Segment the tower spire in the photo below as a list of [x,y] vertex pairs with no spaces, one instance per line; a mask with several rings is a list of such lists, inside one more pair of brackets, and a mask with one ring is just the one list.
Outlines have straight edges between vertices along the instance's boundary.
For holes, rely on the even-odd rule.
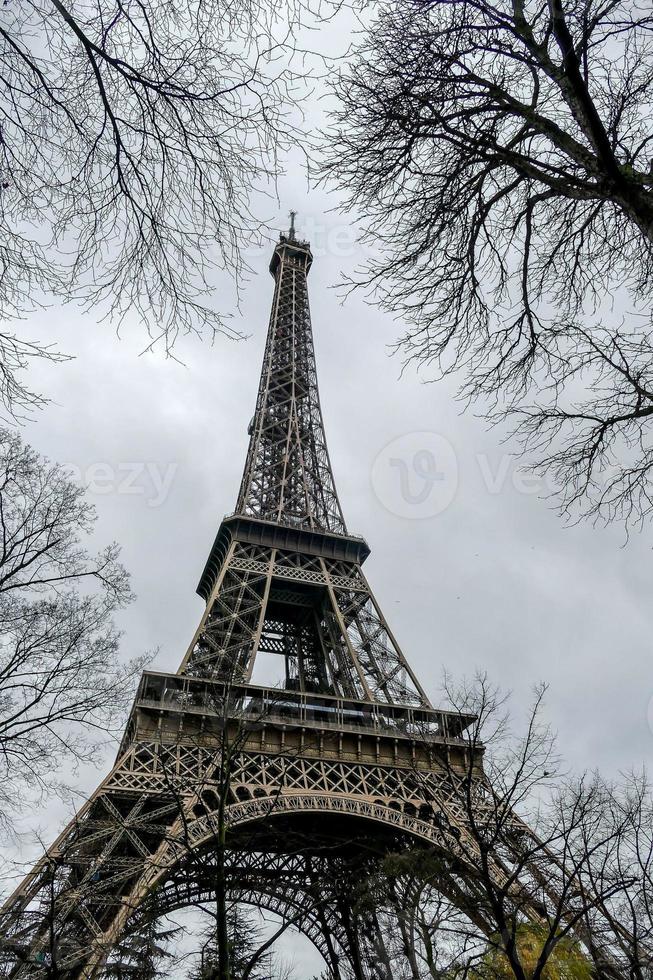
[[292,242],[295,238],[295,220],[297,212],[291,209],[289,213],[291,221],[288,237]]

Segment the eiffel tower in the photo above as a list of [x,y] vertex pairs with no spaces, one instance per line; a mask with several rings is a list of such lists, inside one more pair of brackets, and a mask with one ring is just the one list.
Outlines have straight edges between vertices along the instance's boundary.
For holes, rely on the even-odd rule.
[[[148,914],[163,914],[215,896],[217,855],[221,854],[230,897],[286,916],[315,943],[336,978],[372,976],[353,930],[346,862],[364,851],[382,852],[414,842],[450,853],[464,827],[464,810],[452,771],[470,764],[464,732],[472,717],[434,708],[394,638],[361,568],[370,552],[364,538],[348,533],[332,475],[319,400],[307,288],[311,248],[295,234],[294,217],[288,234],[282,234],[270,260],[274,296],[249,446],[235,512],[221,523],[197,588],[207,607],[177,674],[143,673],[115,765],[77,815],[4,905],[0,917],[0,963],[4,977],[47,977],[90,978],[100,976],[110,950]],[[278,664],[284,679],[277,687],[253,683],[254,667]],[[225,738],[233,748],[225,771]],[[462,885],[442,880],[453,895]],[[224,830],[226,850],[214,845]]]

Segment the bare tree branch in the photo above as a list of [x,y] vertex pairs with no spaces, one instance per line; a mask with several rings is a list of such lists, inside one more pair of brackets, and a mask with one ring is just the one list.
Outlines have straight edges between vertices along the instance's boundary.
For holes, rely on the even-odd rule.
[[[319,61],[305,62],[295,39],[305,17],[329,17],[340,7],[340,0],[273,0],[272,4],[249,0],[144,4],[138,0],[86,0],[73,6],[62,0],[6,0],[0,16],[0,317],[10,318],[51,299],[74,301],[119,325],[127,314],[142,320],[151,343],[171,352],[180,334],[241,336],[238,330],[210,299],[227,276],[237,285],[248,268],[242,250],[267,236],[260,205],[252,209],[252,194],[268,196],[280,172],[279,154],[295,143],[298,104]],[[21,342],[10,333],[0,335],[0,395],[11,413],[40,402],[15,375],[29,356],[58,356],[49,345]]]
[[9,813],[36,792],[53,788],[64,759],[72,763],[92,759],[109,734],[123,721],[134,681],[142,669],[145,657],[124,664],[119,657],[119,635],[112,622],[112,613],[126,604],[131,597],[127,575],[119,560],[119,548],[114,543],[93,557],[82,541],[93,530],[94,508],[84,500],[84,489],[74,484],[60,467],[48,462],[22,443],[18,435],[0,429],[0,770],[1,776],[0,813]]
[[[462,399],[478,399],[492,422],[518,415],[516,435],[529,459],[555,476],[564,512],[635,522],[650,515],[651,287],[653,280],[653,132],[650,109],[653,90],[653,14],[635,0],[403,0],[376,5],[377,14],[352,62],[341,71],[335,83],[338,104],[324,164],[324,178],[335,178],[346,193],[345,209],[362,213],[368,241],[378,251],[350,282],[370,289],[382,306],[408,320],[408,330],[398,343],[408,359],[443,375],[460,372]],[[622,324],[614,306],[625,309]]]

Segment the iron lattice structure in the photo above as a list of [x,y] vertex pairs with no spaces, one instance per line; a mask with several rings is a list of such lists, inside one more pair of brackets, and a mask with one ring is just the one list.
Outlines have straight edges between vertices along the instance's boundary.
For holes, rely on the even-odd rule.
[[[465,770],[469,762],[463,731],[470,718],[434,709],[395,641],[361,568],[370,551],[364,540],[347,532],[331,471],[319,401],[307,290],[311,251],[292,231],[276,245],[270,267],[275,283],[274,300],[245,469],[235,514],[222,522],[197,588],[207,607],[177,674],[144,673],[115,766],[73,821],[7,901],[0,916],[2,976],[39,977],[96,978],[118,940],[145,918],[215,895],[214,843],[220,833],[228,840],[227,879],[231,897],[288,915],[315,943],[337,978],[370,976],[352,932],[347,869],[373,840],[380,853],[409,839],[429,843],[452,856],[466,828],[456,765]],[[283,684],[273,689],[252,683],[254,664],[271,657],[283,666]],[[455,896],[475,885],[443,872],[442,888]]]

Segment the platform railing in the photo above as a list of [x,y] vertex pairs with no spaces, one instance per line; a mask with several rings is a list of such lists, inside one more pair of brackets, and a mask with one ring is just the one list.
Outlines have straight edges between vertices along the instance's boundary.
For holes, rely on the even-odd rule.
[[136,697],[136,704],[144,708],[178,711],[234,718],[251,723],[277,723],[287,726],[300,726],[338,731],[373,732],[416,739],[437,740],[460,740],[464,730],[475,720],[473,715],[409,705],[347,699],[331,694],[249,684],[233,684],[176,674],[172,675],[148,671],[143,674]]

